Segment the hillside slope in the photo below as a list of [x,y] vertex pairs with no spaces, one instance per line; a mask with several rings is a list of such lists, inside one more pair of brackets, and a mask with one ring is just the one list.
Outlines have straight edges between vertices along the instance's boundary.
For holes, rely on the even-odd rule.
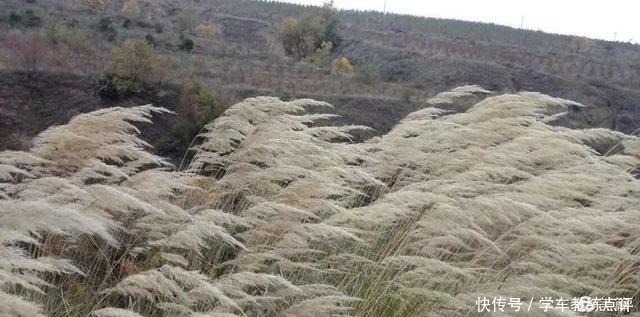
[[[0,314],[9,317],[38,316],[88,316],[91,312],[98,317],[144,316],[277,317],[374,316],[383,317],[458,316],[486,316],[478,307],[479,298],[517,298],[534,306],[519,313],[524,316],[577,316],[573,309],[546,311],[542,297],[571,299],[583,296],[625,298],[637,303],[640,274],[638,264],[640,181],[636,178],[640,165],[640,139],[607,129],[572,129],[550,125],[572,114],[578,103],[531,92],[491,96],[490,92],[473,85],[438,94],[422,108],[407,115],[387,133],[363,143],[348,143],[349,133],[365,127],[314,125],[332,114],[331,104],[307,99],[285,102],[273,97],[253,97],[232,106],[203,130],[197,152],[184,172],[167,171],[165,160],[146,151],[135,125],[167,110],[152,107],[108,108],[77,116],[64,125],[50,128],[35,138],[35,146],[26,152],[0,151]],[[325,108],[328,114],[309,112],[315,108]],[[500,316],[513,315],[508,306]],[[627,310],[637,313],[640,308],[635,305]]]
[[[349,57],[357,63],[372,60],[379,64],[383,80],[416,87],[429,95],[464,84],[477,84],[490,89],[507,92],[524,90],[539,91],[550,95],[567,98],[598,107],[605,115],[599,114],[588,124],[608,127],[629,133],[638,128],[638,105],[640,85],[640,46],[627,43],[609,42],[578,37],[549,34],[488,24],[367,12],[339,12],[341,44],[332,55]],[[240,44],[251,43],[255,54],[277,55],[273,48],[273,34],[278,34],[279,23],[288,16],[299,17],[320,14],[318,8],[263,2],[213,0],[201,2],[203,6],[212,8],[201,13],[202,18],[217,21],[223,26],[225,37]],[[251,18],[262,22],[257,29],[249,28],[246,36],[241,35],[229,17]],[[224,12],[224,18],[219,18],[216,12]]]
[[[344,117],[336,123],[365,124],[382,133],[437,92],[466,84],[477,84],[498,92],[537,91],[554,96],[575,100],[590,107],[581,109],[581,116],[562,123],[574,127],[605,127],[630,134],[640,128],[640,46],[543,33],[486,24],[365,12],[342,11],[337,13],[340,41],[331,53],[330,59],[344,56],[354,62],[357,74],[361,65],[374,63],[378,76],[375,82],[363,83],[352,77],[331,75],[328,66],[319,69],[307,61],[298,61],[285,55],[281,43],[281,22],[287,18],[302,19],[322,13],[321,8],[270,2],[242,0],[160,1],[139,0],[142,18],[131,21],[122,10],[122,1],[116,1],[104,11],[91,9],[74,1],[37,0],[33,1],[0,0],[2,8],[0,40],[5,43],[17,34],[49,34],[51,22],[68,33],[62,33],[63,41],[52,45],[52,60],[35,80],[21,75],[20,65],[0,59],[5,78],[0,99],[0,133],[11,136],[0,147],[19,148],[38,132],[53,123],[61,123],[77,112],[118,104],[129,105],[151,102],[177,111],[181,85],[191,81],[228,100],[235,101],[255,95],[275,95],[286,99],[307,97],[325,100],[336,104],[338,113]],[[156,50],[165,60],[166,82],[160,96],[149,94],[121,100],[105,100],[94,94],[109,57],[109,50],[127,38],[152,39]],[[163,155],[179,158],[189,142],[182,139],[153,138],[152,142]],[[213,24],[218,32],[213,39],[200,36],[194,31],[179,31],[186,17],[192,25]],[[34,95],[52,96],[37,112],[16,105],[28,104],[34,86],[47,84]],[[191,53],[180,50],[180,42],[185,37],[192,39],[195,45]],[[3,55],[10,55],[12,46],[0,45]],[[59,95],[72,101],[63,105]],[[169,119],[167,129],[175,129]],[[73,100],[84,100],[81,106]],[[77,38],[83,39],[80,47]]]

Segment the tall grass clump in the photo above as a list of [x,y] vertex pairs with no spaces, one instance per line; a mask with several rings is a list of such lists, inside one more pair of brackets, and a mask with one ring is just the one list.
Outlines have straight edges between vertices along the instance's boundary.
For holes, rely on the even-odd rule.
[[[390,132],[361,143],[353,143],[351,133],[368,127],[325,125],[333,116],[331,104],[305,99],[286,102],[270,97],[250,98],[227,109],[223,115],[206,125],[194,143],[186,169],[176,172],[167,162],[153,154],[134,124],[148,122],[151,114],[168,111],[150,106],[106,109],[76,117],[66,125],[50,128],[37,137],[30,151],[0,153],[0,281],[0,314],[10,316],[398,316],[476,316],[476,297],[554,297],[605,296],[638,298],[639,200],[640,145],[638,138],[603,129],[574,130],[554,125],[576,108],[586,107],[570,101],[529,92],[497,96],[477,86],[465,86],[434,96],[398,123]],[[522,315],[546,315],[534,309]]]

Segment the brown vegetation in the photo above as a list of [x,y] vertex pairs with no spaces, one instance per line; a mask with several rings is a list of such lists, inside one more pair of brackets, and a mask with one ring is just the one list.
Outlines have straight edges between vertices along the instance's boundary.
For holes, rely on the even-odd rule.
[[[0,312],[7,316],[183,316],[425,316],[479,316],[474,302],[478,296],[542,297],[609,296],[637,298],[638,271],[636,267],[639,183],[632,173],[640,166],[639,138],[603,129],[575,130],[549,125],[584,105],[535,93],[509,94],[482,99],[491,92],[472,85],[443,93],[427,100],[424,107],[408,115],[388,133],[364,143],[345,142],[362,126],[326,126],[319,123],[333,114],[309,114],[311,108],[332,109],[330,104],[306,99],[285,102],[269,97],[250,98],[231,107],[221,117],[206,125],[189,166],[184,172],[170,172],[164,159],[147,152],[134,124],[166,110],[149,106],[104,109],[75,117],[66,125],[51,128],[38,136],[28,152],[0,152],[0,274]],[[543,315],[534,308],[526,316]],[[462,112],[446,114],[455,107]]]
[[197,26],[195,30],[196,33],[199,37],[207,39],[211,39],[215,38],[220,35],[221,31],[219,26],[212,23],[205,23]]
[[[64,33],[78,39],[69,42],[86,44],[95,51],[86,53],[63,49],[56,59],[59,66],[46,65],[48,69],[84,73],[90,81],[101,73],[106,59],[102,54],[127,39],[144,39],[155,46],[157,55],[166,57],[169,82],[178,87],[196,60],[203,61],[199,71],[193,74],[199,82],[216,90],[215,94],[238,100],[249,95],[262,94],[319,98],[348,105],[350,109],[338,110],[346,114],[355,110],[352,105],[364,99],[375,108],[381,108],[388,102],[398,103],[407,102],[406,109],[414,106],[427,96],[460,84],[479,83],[496,90],[506,91],[533,90],[577,100],[595,106],[585,110],[585,117],[576,126],[600,126],[630,132],[638,128],[635,103],[639,94],[636,88],[638,55],[635,46],[574,37],[558,36],[488,25],[372,13],[336,11],[325,8],[302,7],[288,4],[221,0],[206,1],[193,5],[171,0],[139,2],[144,17],[136,22],[126,18],[121,11],[124,1],[109,4],[104,10],[89,10],[87,6],[72,5],[80,1],[31,4],[23,1],[3,0],[7,8],[5,18],[11,23],[2,25],[8,33],[22,37],[22,32],[38,32],[47,25],[47,15],[55,18]],[[297,21],[296,29],[310,35],[291,43],[307,43],[292,51],[295,62],[286,56],[287,45],[283,45],[282,21],[288,17]],[[355,67],[355,80],[347,80],[331,75],[331,59],[347,57]],[[210,24],[220,27],[214,41],[190,35],[201,25]],[[402,117],[401,112],[392,117]]]
[[[477,296],[542,297],[612,296],[638,299],[638,212],[640,153],[639,138],[600,127],[632,132],[638,129],[639,46],[454,21],[354,12],[255,1],[211,0],[191,4],[181,1],[1,1],[2,14],[0,88],[0,146],[21,150],[0,152],[0,316],[158,316],[229,317],[358,316],[362,317],[475,316]],[[477,82],[500,94],[472,85],[437,93],[461,84]],[[157,113],[158,126],[138,127]],[[265,94],[282,96],[251,98],[229,107],[233,100]],[[521,90],[542,92],[579,101],[570,101]],[[132,106],[152,102],[176,112],[153,106]],[[524,316],[548,315],[535,309]],[[332,101],[332,105],[300,97]]]
[[24,37],[11,36],[4,43],[7,53],[5,63],[10,67],[15,67],[23,70],[29,73],[34,74],[42,70],[51,64],[51,47],[45,43],[41,37],[36,35],[31,35]]
[[355,69],[353,65],[350,60],[345,57],[339,57],[341,58],[334,59],[332,62],[332,73],[338,75],[353,75]]

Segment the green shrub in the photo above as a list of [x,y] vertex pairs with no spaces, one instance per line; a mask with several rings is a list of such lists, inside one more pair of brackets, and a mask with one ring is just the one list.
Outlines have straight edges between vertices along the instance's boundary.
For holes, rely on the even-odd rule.
[[38,15],[32,10],[31,9],[27,9],[24,14],[23,19],[23,25],[26,27],[40,27],[42,24],[42,18]]
[[194,41],[189,38],[181,35],[180,39],[180,43],[178,44],[178,48],[181,50],[188,52],[190,52],[193,50],[194,46]]
[[154,48],[145,41],[141,40],[129,39],[124,42],[121,46],[114,48],[111,52],[111,61],[108,66],[105,74],[99,85],[99,91],[102,97],[120,97],[132,94],[138,94],[143,92],[148,89],[150,83],[159,79],[161,74],[161,69]]
[[65,44],[69,47],[77,51],[86,52],[92,52],[95,48],[91,42],[91,34],[82,29],[64,28],[60,36],[60,41]]
[[102,98],[105,99],[115,100],[118,99],[124,95],[124,92],[119,91],[115,84],[114,77],[116,77],[112,74],[105,74],[99,78],[95,86],[95,93]]
[[292,56],[298,59],[302,59],[306,57],[309,51],[309,44],[306,37],[304,31],[297,20],[293,18],[286,18],[281,22],[282,36],[282,43],[284,50],[287,55]]
[[74,28],[79,26],[80,24],[80,23],[77,19],[73,18],[70,19],[65,22],[65,24],[66,26]]
[[9,26],[13,28],[18,27],[38,27],[42,26],[42,18],[31,9],[24,10],[24,14],[20,15],[21,14],[15,12],[11,12],[8,17]]
[[112,20],[108,17],[104,17],[99,20],[97,27],[99,33],[103,34],[108,41],[113,42],[117,37],[117,32],[115,28],[114,28],[112,24]]
[[183,83],[180,94],[180,100],[178,110],[178,116],[176,125],[173,131],[174,135],[183,142],[189,143],[199,133],[203,126],[219,116],[230,106],[230,102],[211,93],[207,90],[203,88],[200,84],[188,82]]
[[45,16],[43,30],[46,41],[52,44],[64,44],[75,51],[88,52],[92,51],[93,48],[90,42],[90,35],[83,29],[71,27],[65,24],[60,23],[58,20],[50,16]]
[[16,27],[22,24],[22,16],[19,14],[15,12],[11,12],[9,15],[8,20],[10,27]]
[[328,65],[331,52],[333,48],[333,42],[323,42],[320,48],[316,49],[315,53],[310,56],[309,60],[316,68],[321,69]]
[[156,33],[160,34],[164,32],[164,26],[161,22],[158,22],[154,23],[154,29]]
[[406,86],[402,86],[399,93],[401,99],[408,102],[412,100],[415,95],[415,91],[412,87]]
[[155,48],[157,45],[156,39],[149,33],[147,33],[145,37],[145,41],[150,45]]
[[341,40],[337,33],[338,20],[335,12],[332,8],[326,7],[320,15],[306,18],[299,20],[290,17],[283,20],[281,27],[282,33],[281,38],[283,47],[287,55],[292,56],[300,60],[305,58],[317,50],[322,48],[323,43],[331,42],[333,47],[338,46]]
[[356,80],[361,83],[367,85],[372,85],[380,80],[380,73],[378,64],[371,60],[369,60],[356,65]]

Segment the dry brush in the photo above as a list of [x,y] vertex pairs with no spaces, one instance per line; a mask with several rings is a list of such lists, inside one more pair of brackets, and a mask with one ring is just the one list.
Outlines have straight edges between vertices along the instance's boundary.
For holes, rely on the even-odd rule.
[[[205,126],[193,148],[193,158],[184,171],[174,171],[167,162],[152,153],[134,125],[167,110],[150,106],[106,109],[76,117],[65,125],[51,128],[39,135],[28,152],[2,152],[0,158],[0,311],[3,316],[433,316],[474,316],[477,296],[540,297],[609,296],[638,298],[638,253],[640,249],[639,184],[640,145],[638,138],[603,129],[574,130],[553,125],[584,105],[536,93],[522,93],[486,97],[492,92],[470,85],[437,95],[397,124],[390,132],[362,143],[351,142],[351,131],[368,128],[360,126],[326,126],[333,106],[313,100],[284,101],[268,97],[250,98],[229,108],[222,116]],[[522,315],[544,315],[533,310]]]

